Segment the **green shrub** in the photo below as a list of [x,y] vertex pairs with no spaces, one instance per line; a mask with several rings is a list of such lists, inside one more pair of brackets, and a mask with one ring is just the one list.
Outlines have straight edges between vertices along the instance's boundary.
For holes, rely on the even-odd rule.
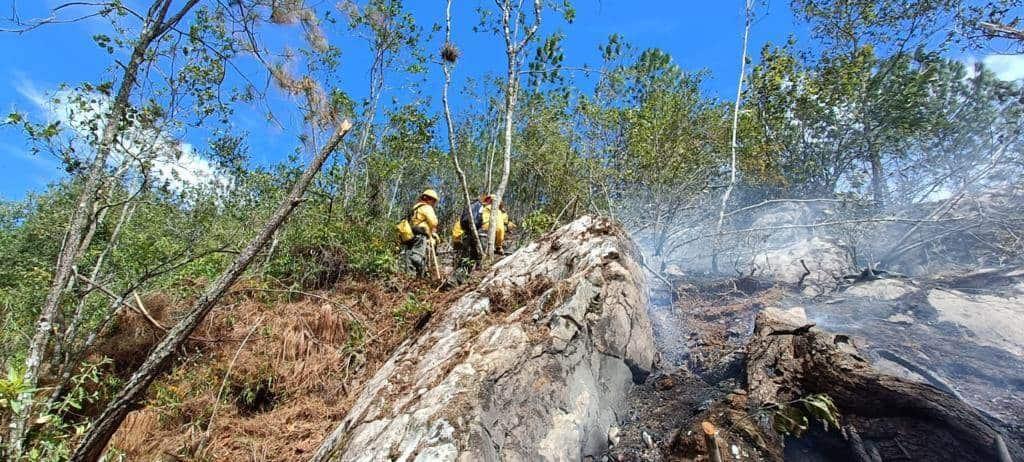
[[525,235],[531,239],[535,238],[549,231],[556,222],[555,216],[540,210],[535,210],[525,217],[522,221],[522,228]]
[[429,302],[420,300],[415,294],[409,294],[404,302],[392,312],[395,321],[400,325],[417,319],[425,313],[433,311],[433,307]]
[[827,432],[830,427],[837,430],[840,426],[839,421],[839,411],[830,397],[826,394],[813,394],[801,398],[790,403],[778,405],[773,414],[774,427],[778,433],[798,437],[808,430],[811,418],[820,421]]

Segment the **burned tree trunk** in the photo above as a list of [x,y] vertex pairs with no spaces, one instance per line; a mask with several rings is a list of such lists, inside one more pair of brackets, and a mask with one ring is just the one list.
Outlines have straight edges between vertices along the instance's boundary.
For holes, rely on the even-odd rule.
[[[773,404],[791,402],[812,394],[823,393],[831,397],[840,413],[846,441],[850,448],[852,460],[864,452],[879,454],[882,460],[937,460],[984,461],[999,460],[1000,434],[987,419],[962,401],[929,385],[877,373],[857,351],[847,336],[830,334],[814,327],[799,308],[787,311],[769,308],[757,314],[754,335],[748,346],[747,378],[749,395],[753,405],[770,408]],[[1018,459],[1024,457],[1020,447],[1010,441],[1008,452]]]

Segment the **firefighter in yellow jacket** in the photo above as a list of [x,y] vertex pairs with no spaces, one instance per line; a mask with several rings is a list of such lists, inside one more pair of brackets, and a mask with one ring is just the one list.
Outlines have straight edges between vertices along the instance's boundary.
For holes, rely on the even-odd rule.
[[[499,209],[499,215],[501,219],[498,223],[495,230],[495,252],[500,255],[504,255],[504,244],[506,233],[515,227],[510,221],[508,215],[504,210],[504,202]],[[490,219],[493,202],[491,196],[485,196],[482,200],[482,205],[480,209],[480,220],[481,224],[478,232],[483,237],[489,230]],[[455,222],[455,224],[452,230],[452,239],[453,247],[457,250],[461,249],[465,232],[462,227],[461,220]]]
[[402,263],[405,270],[420,277],[426,276],[428,272],[428,246],[437,243],[438,220],[434,208],[440,199],[437,192],[432,189],[425,189],[410,212],[409,220],[413,233],[413,238],[403,244]]
[[[508,213],[505,210],[505,203],[502,202],[498,211],[500,219],[495,232],[495,252],[500,255],[505,255],[506,253],[504,245],[506,233],[512,231],[516,226],[510,221]],[[489,207],[487,212],[489,215]]]

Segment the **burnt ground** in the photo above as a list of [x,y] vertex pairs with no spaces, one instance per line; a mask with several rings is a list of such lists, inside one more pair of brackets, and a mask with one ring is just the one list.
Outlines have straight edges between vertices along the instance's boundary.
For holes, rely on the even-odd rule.
[[858,349],[866,353],[879,371],[929,383],[961,398],[1002,427],[1007,437],[1024,445],[1024,359],[999,348],[979,344],[965,327],[941,320],[926,298],[926,289],[938,287],[995,292],[1021,287],[1020,276],[1009,278],[997,274],[988,279],[975,275],[968,277],[943,276],[914,284],[918,290],[889,301],[840,293],[811,301],[755,278],[676,280],[675,295],[665,287],[652,289],[650,315],[660,356],[659,370],[633,391],[618,429],[618,441],[608,451],[609,460],[636,461],[706,460],[706,449],[698,431],[702,420],[714,422],[720,430],[724,460],[754,460],[780,458],[803,461],[848,460],[849,452],[839,438],[816,427],[803,439],[786,438],[785,454],[772,454],[769,445],[760,445],[758,423],[768,429],[766,412],[748,408],[745,397],[744,347],[751,336],[755,314],[765,306],[804,307],[808,316],[824,330],[851,335]]
[[762,458],[764,450],[749,442],[749,434],[757,432],[754,420],[763,416],[748,414],[744,392],[744,347],[751,333],[757,311],[781,298],[781,292],[764,281],[751,278],[676,281],[675,294],[663,287],[652,290],[650,311],[656,346],[660,353],[659,370],[633,391],[625,407],[630,410],[621,417],[618,438],[607,454],[610,460],[627,461],[660,461],[693,460],[707,451],[699,430],[701,422],[707,419],[719,423],[721,432],[744,434],[743,438],[724,438],[731,441],[721,449],[748,459]]
[[[608,453],[611,460],[624,461],[640,461],[673,460],[671,453],[673,444],[679,437],[679,432],[687,432],[700,422],[700,417],[712,403],[722,400],[727,395],[722,389],[712,386],[682,369],[675,372],[652,374],[644,384],[636,389],[627,402],[628,413],[620,417],[618,440]],[[610,434],[610,440],[614,442],[615,437]]]
[[[974,333],[962,326],[941,319],[925,297],[929,288],[967,287],[979,284],[978,278],[973,276],[965,280],[944,277],[918,283],[920,290],[892,300],[874,300],[861,297],[848,297],[841,293],[820,303],[804,304],[808,317],[825,330],[853,335],[859,350],[868,354],[876,368],[893,375],[929,383],[958,397],[1002,425],[1010,438],[1024,445],[1024,358],[996,347],[979,344]],[[1004,280],[997,278],[984,285],[987,292],[999,291]],[[800,302],[792,299],[788,304]]]

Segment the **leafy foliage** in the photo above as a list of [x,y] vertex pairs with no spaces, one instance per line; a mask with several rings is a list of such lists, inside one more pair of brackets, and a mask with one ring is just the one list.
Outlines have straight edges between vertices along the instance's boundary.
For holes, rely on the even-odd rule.
[[773,413],[774,428],[778,433],[799,437],[809,429],[811,419],[816,420],[822,424],[825,430],[834,429],[838,430],[840,426],[839,420],[840,414],[831,398],[826,394],[813,394],[801,398],[790,403],[780,405]]

